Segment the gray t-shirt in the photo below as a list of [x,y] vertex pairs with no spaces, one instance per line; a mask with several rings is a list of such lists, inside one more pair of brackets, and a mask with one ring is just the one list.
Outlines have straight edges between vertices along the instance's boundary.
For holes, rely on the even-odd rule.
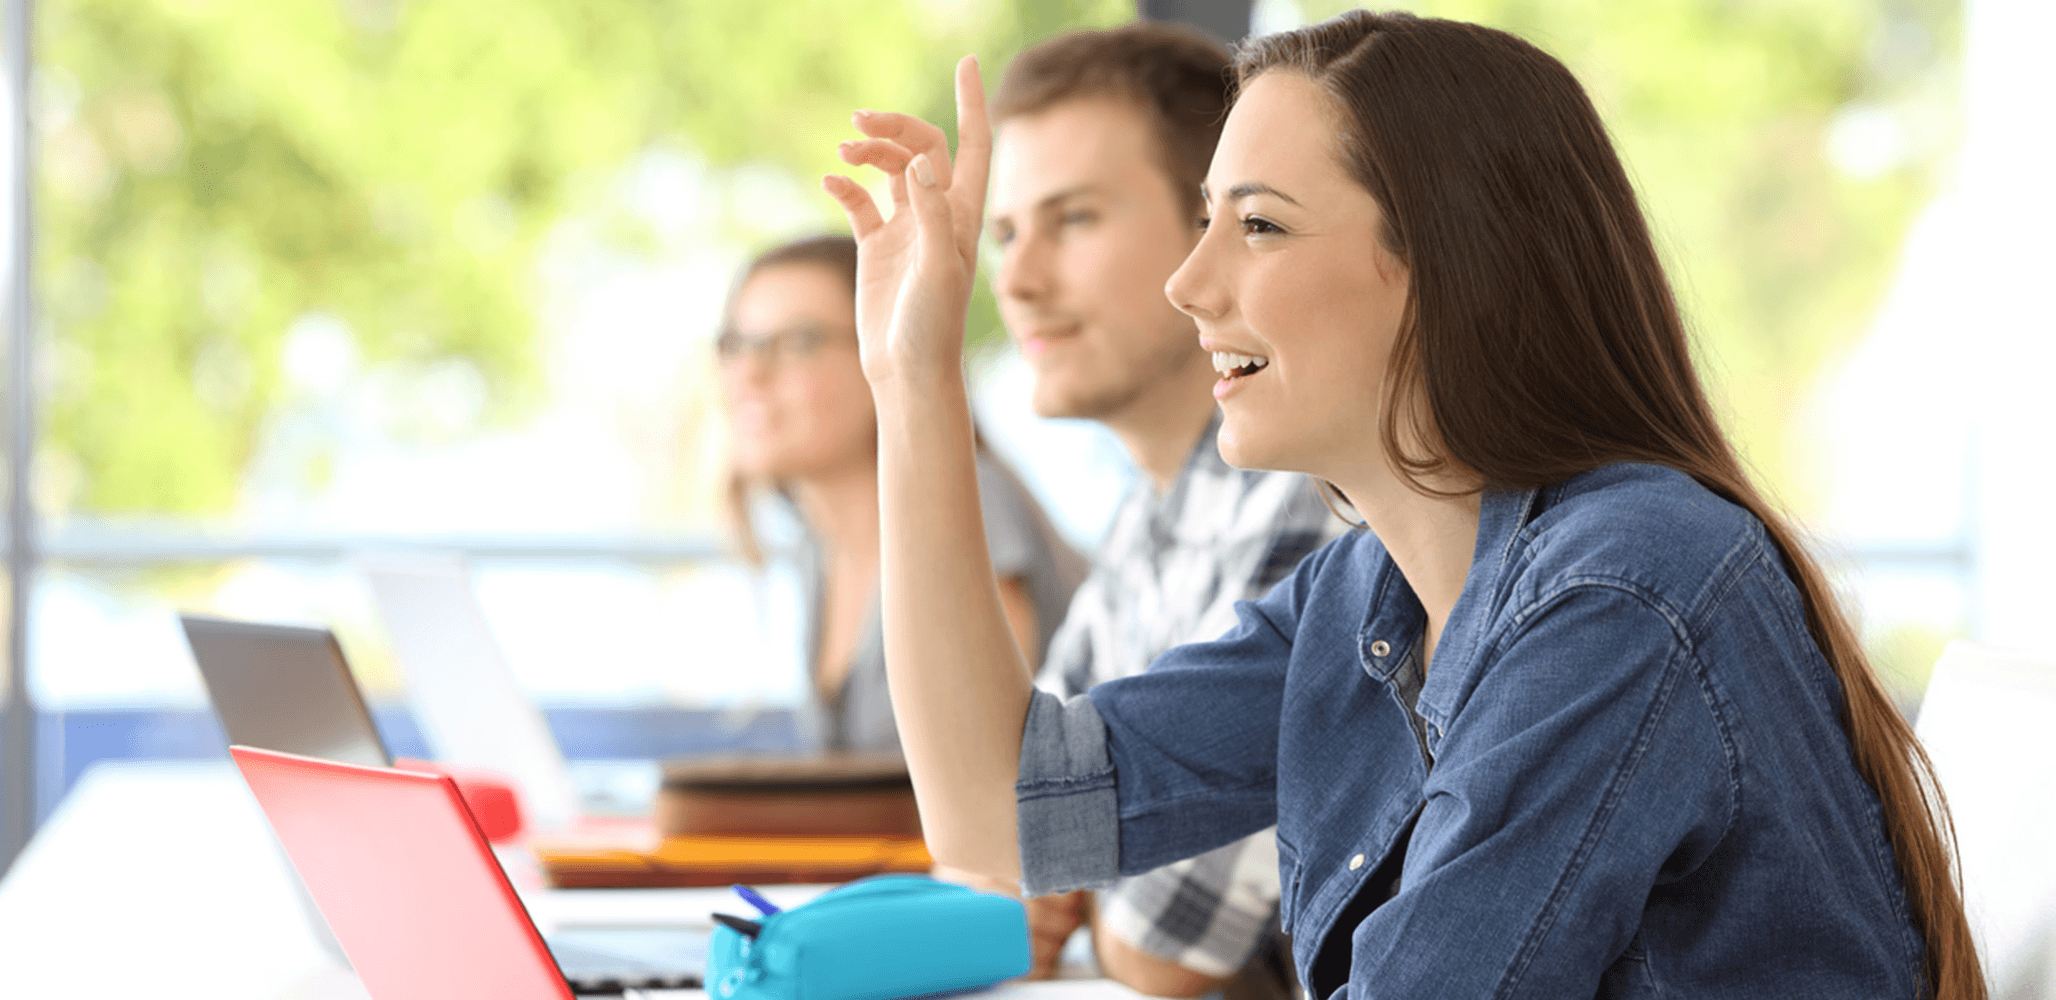
[[[1086,567],[1084,560],[1062,540],[1042,509],[1012,472],[981,450],[976,463],[985,534],[996,576],[1020,580],[1037,613],[1038,648],[1046,651]],[[869,753],[899,753],[900,749],[887,687],[881,619],[875,595],[860,628],[848,670],[835,698],[824,699],[815,683],[805,685],[810,699],[804,724],[817,749]],[[799,554],[802,578],[806,665],[810,671],[819,658],[825,583],[824,552],[812,534],[804,532]]]

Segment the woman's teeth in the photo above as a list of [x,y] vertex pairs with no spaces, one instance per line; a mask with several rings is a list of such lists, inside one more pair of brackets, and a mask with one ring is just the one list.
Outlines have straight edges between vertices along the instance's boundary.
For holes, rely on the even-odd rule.
[[1222,351],[1216,351],[1211,353],[1213,366],[1223,378],[1237,378],[1252,374],[1269,365],[1269,358],[1244,355]]

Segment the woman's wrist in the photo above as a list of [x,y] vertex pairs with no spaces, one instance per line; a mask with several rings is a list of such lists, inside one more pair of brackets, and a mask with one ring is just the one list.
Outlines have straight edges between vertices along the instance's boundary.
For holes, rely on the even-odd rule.
[[888,351],[883,363],[868,363],[863,367],[876,404],[882,408],[902,401],[917,402],[947,387],[961,388],[963,381],[962,349],[960,332],[953,336],[952,347],[929,351]]
[[970,413],[968,392],[960,369],[923,365],[913,369],[900,369],[887,378],[872,380],[872,392],[881,432],[918,434],[938,427],[937,422],[958,413],[968,422]]

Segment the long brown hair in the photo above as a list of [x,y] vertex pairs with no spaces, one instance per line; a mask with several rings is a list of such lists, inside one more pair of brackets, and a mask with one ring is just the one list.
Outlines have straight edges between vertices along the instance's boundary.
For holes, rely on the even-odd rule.
[[[1643,462],[1677,469],[1760,520],[1803,597],[1808,628],[1843,688],[1842,718],[1857,770],[1877,793],[1917,928],[1925,940],[1925,979],[1936,1000],[1982,1000],[1987,991],[1955,879],[1948,811],[1923,748],[1876,678],[1845,612],[1796,531],[1756,489],[1720,426],[1692,364],[1685,326],[1629,179],[1588,96],[1562,63],[1511,34],[1458,22],[1355,11],[1307,28],[1256,39],[1236,53],[1238,87],[1272,69],[1302,73],[1332,96],[1340,126],[1338,154],[1385,214],[1384,245],[1410,270],[1410,299],[1388,372],[1380,433],[1384,448],[1417,490],[1436,493],[1424,480],[1452,474],[1494,489],[1527,489],[1555,483],[1610,463]],[[1425,443],[1408,454],[1403,440]]]

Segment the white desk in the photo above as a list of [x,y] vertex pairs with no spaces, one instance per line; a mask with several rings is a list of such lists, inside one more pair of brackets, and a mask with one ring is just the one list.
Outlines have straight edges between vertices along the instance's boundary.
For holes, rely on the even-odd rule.
[[[225,763],[115,764],[98,766],[81,779],[0,884],[0,961],[6,997],[86,1000],[370,1000],[352,973],[327,949],[264,817],[232,765]],[[722,889],[556,890],[529,888],[520,895],[544,933],[584,926],[710,927],[712,910],[743,912],[742,903]],[[1104,980],[1005,985],[978,996],[999,1000],[1135,1000],[1139,995]],[[773,886],[763,890],[779,906],[799,905],[826,886]],[[706,1000],[703,991],[661,991],[652,1000]]]
[[[1144,1000],[1145,996],[1105,979],[1075,979],[1038,982],[1008,982],[980,992],[962,995],[979,1000]],[[705,990],[659,990],[655,991],[631,991],[625,1000],[709,1000]]]
[[0,883],[0,960],[10,995],[118,1000],[139,996],[217,1000],[365,1000],[363,989],[330,953],[310,921],[288,864],[254,800],[230,764],[105,764],[85,774]]

